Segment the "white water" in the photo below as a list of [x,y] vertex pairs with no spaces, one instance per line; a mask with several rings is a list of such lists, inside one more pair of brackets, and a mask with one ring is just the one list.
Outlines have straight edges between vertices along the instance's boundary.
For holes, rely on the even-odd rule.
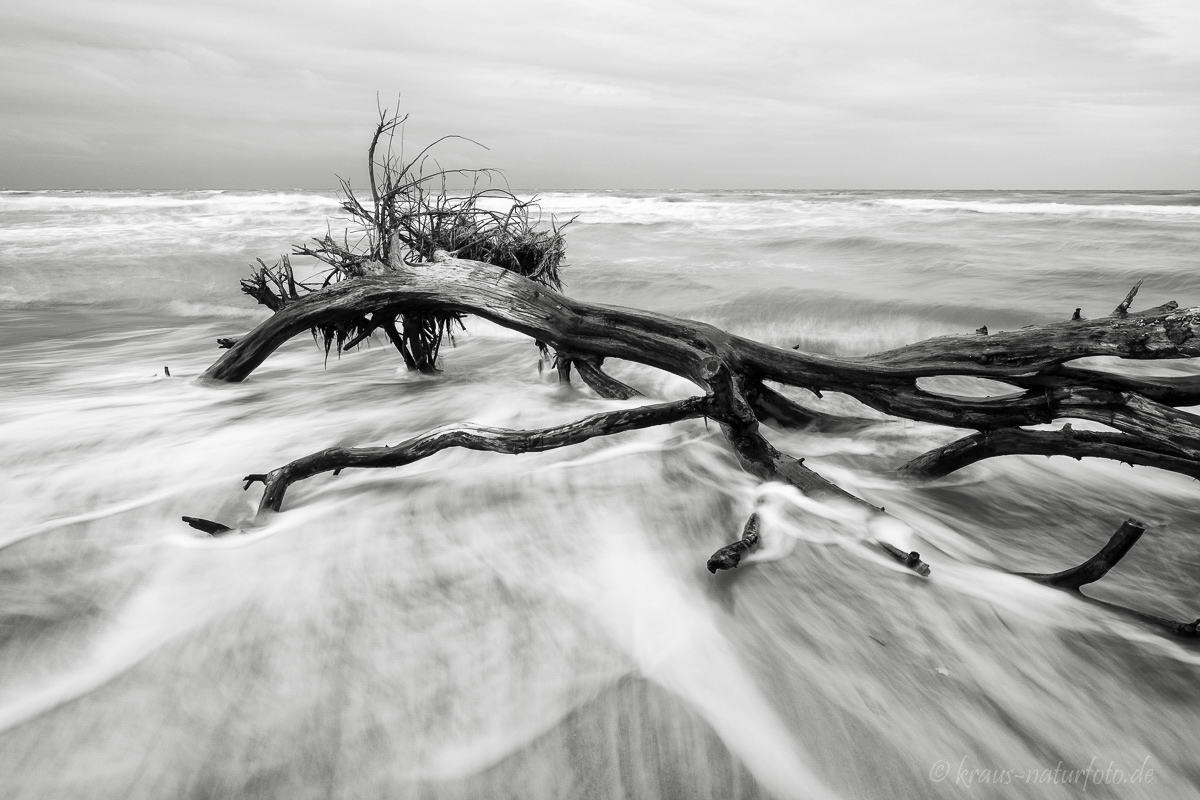
[[[5,798],[142,797],[1200,797],[1198,652],[1130,621],[1000,571],[1061,569],[1092,554],[1127,515],[1153,523],[1142,542],[1093,592],[1115,602],[1185,620],[1198,616],[1197,483],[1179,476],[1104,462],[1035,458],[1000,458],[920,489],[896,484],[888,470],[956,432],[886,420],[850,437],[773,431],[775,443],[902,520],[885,537],[922,553],[934,572],[924,581],[862,543],[872,532],[855,512],[755,482],[735,465],[715,427],[696,421],[521,457],[451,451],[404,469],[316,477],[291,489],[283,513],[252,533],[211,540],[180,523],[182,513],[242,523],[257,500],[238,480],[324,446],[386,444],[452,421],[528,429],[620,406],[539,375],[532,343],[474,322],[434,378],[408,376],[382,343],[327,364],[309,340],[290,343],[241,386],[202,386],[192,381],[218,354],[213,339],[242,332],[263,316],[235,292],[246,262],[323,231],[332,200],[307,194],[144,194],[0,193],[0,317],[6,345],[0,353],[0,509],[0,796]],[[768,341],[828,352],[864,352],[988,324],[993,330],[1111,309],[1139,276],[1146,302],[1200,303],[1192,195],[715,193],[658,196],[550,195],[548,209],[584,215],[571,231],[573,294],[701,318]],[[758,508],[763,516],[763,545],[740,570],[711,577],[703,563]],[[655,400],[687,396],[686,381],[620,363],[615,371]],[[834,396],[826,404],[878,417]]]

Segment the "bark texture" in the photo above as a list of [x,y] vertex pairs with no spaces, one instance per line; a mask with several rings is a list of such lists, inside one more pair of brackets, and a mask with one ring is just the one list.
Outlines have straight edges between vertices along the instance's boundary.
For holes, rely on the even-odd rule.
[[[289,485],[317,474],[349,468],[398,467],[454,446],[505,453],[548,450],[604,435],[701,416],[717,421],[741,466],[762,479],[787,482],[809,495],[854,503],[873,515],[886,512],[850,494],[771,444],[759,423],[848,431],[868,423],[807,408],[766,385],[767,381],[813,392],[841,392],[886,415],[976,431],[971,435],[925,453],[900,468],[901,475],[934,479],[986,458],[1016,453],[1111,458],[1200,477],[1200,418],[1180,408],[1200,403],[1200,378],[1143,379],[1071,366],[1069,362],[1094,355],[1131,359],[1176,359],[1200,357],[1200,308],[1181,308],[1173,301],[1142,312],[1130,312],[1136,286],[1107,318],[1066,320],[1012,331],[943,336],[868,356],[834,357],[769,346],[702,323],[641,310],[579,301],[504,268],[441,254],[432,262],[363,269],[364,274],[290,300],[248,335],[221,343],[228,349],[202,376],[211,381],[243,381],[286,340],[311,330],[354,329],[349,347],[379,328],[393,341],[399,338],[390,320],[475,315],[530,336],[545,352],[553,348],[560,380],[569,380],[572,367],[585,383],[603,397],[629,399],[639,392],[602,371],[605,358],[623,359],[662,369],[692,381],[704,394],[682,401],[625,409],[535,431],[509,431],[466,425],[440,428],[389,448],[329,448],[246,480],[265,484],[260,513],[279,511]],[[1025,576],[1070,590],[1103,575],[1136,541],[1142,529],[1129,522],[1106,549],[1081,567],[1051,576]],[[924,389],[918,380],[939,376],[971,376],[1003,381],[1013,393],[985,399],[949,396]],[[759,538],[757,516],[751,516],[742,538],[719,550],[707,563],[711,572],[734,567]],[[1104,423],[1116,432],[1026,429],[1068,418]],[[878,541],[883,550],[919,574],[931,571],[918,554]]]

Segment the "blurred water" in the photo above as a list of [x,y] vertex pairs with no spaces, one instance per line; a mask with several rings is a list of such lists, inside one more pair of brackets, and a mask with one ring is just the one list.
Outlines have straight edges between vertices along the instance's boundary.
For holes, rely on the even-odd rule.
[[[241,386],[201,386],[191,380],[219,355],[214,338],[242,333],[265,315],[235,291],[248,262],[325,232],[335,199],[304,193],[7,193],[0,193],[0,446],[5,470],[0,495],[0,789],[2,798],[327,797],[1200,797],[1198,653],[1136,624],[1001,571],[1062,569],[1092,554],[1127,515],[1152,523],[1142,543],[1092,592],[1109,600],[1185,620],[1198,616],[1197,485],[1179,476],[1105,462],[1013,457],[987,462],[922,488],[894,482],[891,469],[959,432],[884,419],[851,437],[771,431],[775,443],[903,521],[887,537],[921,552],[935,572],[922,581],[860,543],[870,533],[855,512],[755,482],[735,465],[716,429],[699,420],[522,457],[451,451],[400,470],[321,475],[290,490],[284,512],[251,533],[210,540],[181,524],[180,514],[247,521],[257,499],[238,480],[325,446],[392,443],[448,421],[534,428],[621,406],[539,374],[534,345],[497,327],[471,321],[436,378],[409,376],[383,343],[327,362],[309,340],[290,343]],[[763,340],[826,353],[863,353],[986,324],[993,330],[1109,311],[1142,276],[1144,303],[1200,303],[1200,195],[1187,193],[716,193],[551,195],[543,205],[561,218],[581,215],[570,231],[572,295],[702,319]],[[733,538],[756,505],[763,512],[763,547],[738,571],[710,577],[704,559]],[[688,396],[691,385],[648,368],[616,363],[613,370],[655,400]],[[877,417],[843,399],[802,399]]]

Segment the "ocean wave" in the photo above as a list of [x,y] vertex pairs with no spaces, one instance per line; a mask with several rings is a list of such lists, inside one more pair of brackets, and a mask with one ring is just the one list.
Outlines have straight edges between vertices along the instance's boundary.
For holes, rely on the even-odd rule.
[[612,193],[548,193],[539,197],[542,210],[560,217],[578,215],[583,224],[643,224],[668,223],[718,225],[723,228],[753,228],[778,224],[795,220],[798,213],[815,210],[818,205],[804,196],[795,194],[704,192],[650,194]]
[[828,236],[809,236],[787,236],[765,240],[759,246],[766,250],[789,250],[797,248],[812,248],[835,251],[869,251],[879,253],[905,253],[945,255],[962,249],[951,243],[929,241],[909,240],[868,235]]
[[915,211],[942,211],[987,214],[1076,215],[1200,217],[1200,205],[1186,204],[1075,203],[1046,201],[1019,202],[924,198],[884,198],[879,200],[879,204]]
[[33,311],[55,309],[116,307],[120,305],[117,301],[101,300],[94,297],[68,296],[55,296],[48,290],[38,292],[21,290],[11,287],[0,287],[0,309],[5,310]]
[[[849,436],[770,428],[773,444],[904,523],[888,524],[759,481],[739,466],[716,426],[699,419],[593,440],[562,451],[508,456],[458,449],[408,467],[317,476],[290,489],[284,512],[253,532],[213,540],[181,524],[183,512],[243,526],[259,494],[240,492],[237,476],[278,466],[322,447],[393,443],[442,425],[474,424],[529,429],[696,393],[684,378],[612,358],[605,366],[646,395],[636,401],[604,400],[544,369],[529,338],[482,320],[442,352],[442,373],[410,376],[389,344],[329,358],[302,333],[244,383],[216,386],[192,380],[221,354],[213,342],[264,311],[236,292],[249,252],[266,257],[321,211],[301,203],[279,213],[232,213],[219,251],[212,228],[187,228],[188,206],[129,208],[139,227],[92,236],[95,219],[121,220],[121,210],[78,211],[80,228],[21,254],[0,245],[0,297],[27,305],[0,314],[6,379],[0,397],[0,447],[8,464],[0,587],[0,726],[21,724],[0,745],[0,769],[12,796],[180,796],[207,787],[286,795],[315,782],[329,793],[562,796],[585,786],[594,794],[713,797],[804,794],[826,778],[847,797],[867,786],[898,796],[961,796],[961,787],[929,781],[928,764],[968,749],[984,765],[1025,764],[1044,741],[1126,762],[1152,752],[1161,784],[1195,788],[1194,754],[1178,734],[1196,718],[1194,653],[1007,570],[1055,571],[1096,550],[1119,513],[1153,521],[1154,534],[1104,590],[1117,603],[1193,620],[1198,576],[1189,566],[1199,515],[1190,478],[1120,464],[1015,456],[993,459],[928,487],[892,478],[895,466],[962,433],[921,423],[883,422]],[[573,296],[676,312],[788,347],[850,354],[876,351],[942,333],[1016,329],[1033,322],[1108,314],[1137,278],[1148,278],[1138,303],[1196,302],[1195,226],[1127,216],[1103,236],[1027,216],[928,212],[879,203],[901,193],[679,193],[608,196],[552,196],[552,208],[596,207],[599,219],[659,221],[661,230],[599,224],[572,230],[571,248],[590,266],[571,273]],[[761,499],[761,545],[740,570],[709,576],[703,559],[734,536]],[[859,542],[876,536],[921,553],[934,567],[927,581]],[[808,406],[880,419],[845,395],[782,389]],[[960,251],[948,258],[890,250],[928,241]],[[1005,193],[984,200],[1084,201],[1089,196]],[[212,194],[194,209],[245,208],[242,195]],[[802,253],[763,250],[764,241],[830,242]],[[0,226],[38,228],[41,212],[0,216]],[[939,384],[957,394],[989,385],[954,377]],[[87,307],[36,297],[42,292],[79,294]],[[752,226],[792,226],[760,235],[729,232]],[[343,725],[313,726],[339,708]]]
[[160,212],[176,208],[193,210],[205,206],[240,207],[250,209],[275,208],[337,208],[337,202],[332,194],[297,191],[238,192],[223,190],[169,191],[137,191],[117,192],[45,190],[41,191],[0,191],[0,214],[11,211],[55,211],[124,210],[135,208],[145,208]]
[[172,300],[167,305],[167,310],[171,315],[186,318],[207,319],[211,318],[232,319],[260,319],[264,317],[264,309],[260,307],[242,307],[225,304],[178,300]]
[[936,336],[968,333],[976,329],[983,319],[997,329],[1014,329],[1030,322],[1029,315],[987,307],[981,303],[924,302],[916,298],[907,300],[885,299],[813,291],[801,292],[777,290],[769,293],[749,292],[724,301],[713,302],[687,315],[744,336],[781,347],[799,346],[802,351],[843,356],[864,355],[894,348]]

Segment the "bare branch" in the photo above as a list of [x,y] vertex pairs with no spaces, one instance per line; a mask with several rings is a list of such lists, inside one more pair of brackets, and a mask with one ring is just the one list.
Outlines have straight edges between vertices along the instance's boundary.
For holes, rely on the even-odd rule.
[[1060,455],[1078,459],[1085,457],[1107,458],[1134,465],[1149,466],[1176,472],[1200,479],[1200,463],[1143,438],[1122,433],[1075,430],[1068,424],[1058,431],[1032,431],[1020,428],[1008,428],[977,433],[929,451],[906,463],[899,471],[904,476],[921,479],[939,478],[984,459],[1007,455]]
[[629,399],[636,396],[641,396],[640,392],[607,374],[600,367],[600,359],[591,359],[584,357],[576,357],[571,360],[582,380],[600,396],[611,399]]
[[1097,554],[1078,566],[1056,573],[1049,574],[1033,573],[1017,573],[1023,577],[1058,588],[1077,591],[1084,585],[1095,582],[1101,578],[1125,556],[1145,531],[1146,525],[1131,518],[1124,521],[1108,542]]
[[1200,618],[1190,623],[1180,622],[1119,605],[1095,599],[1082,594],[1081,587],[1100,580],[1125,556],[1145,531],[1146,525],[1134,519],[1126,519],[1097,554],[1078,566],[1056,573],[1015,573],[1021,576],[1042,584],[1069,591],[1089,603],[1161,628],[1176,636],[1192,639],[1200,637]]
[[471,425],[446,426],[412,438],[393,446],[366,448],[330,448],[296,460],[263,475],[248,476],[247,481],[260,480],[266,485],[258,512],[280,510],[287,488],[294,483],[321,473],[351,468],[388,468],[404,466],[452,447],[511,454],[540,452],[579,443],[596,437],[665,424],[706,415],[711,407],[707,397],[693,397],[685,400],[597,414],[567,424],[529,431],[501,429]]

